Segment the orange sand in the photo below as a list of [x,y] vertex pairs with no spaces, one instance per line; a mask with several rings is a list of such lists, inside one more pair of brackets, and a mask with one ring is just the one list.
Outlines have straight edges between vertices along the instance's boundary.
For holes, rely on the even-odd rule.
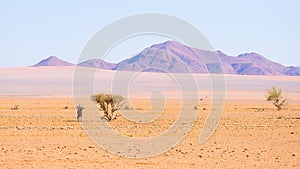
[[[234,101],[226,102],[225,110],[217,130],[205,144],[198,144],[199,134],[203,126],[208,110],[203,110],[203,107],[209,108],[209,101],[204,100],[200,105],[198,119],[193,129],[183,141],[171,150],[159,156],[149,158],[137,159],[122,158],[109,153],[99,147],[90,140],[76,120],[75,112],[72,99],[68,98],[16,97],[0,97],[0,168],[117,168],[167,168],[177,169],[186,168],[300,168],[300,104],[292,103],[285,109],[279,112],[268,102],[260,102]],[[176,117],[175,110],[179,108],[174,99],[168,102],[173,106],[167,107],[165,114],[150,124],[136,124],[127,121],[121,117],[114,121],[110,125],[125,135],[130,135],[134,137],[146,137],[162,133]],[[137,106],[147,107],[147,100],[135,100]],[[9,110],[16,104],[20,105],[20,110]]]

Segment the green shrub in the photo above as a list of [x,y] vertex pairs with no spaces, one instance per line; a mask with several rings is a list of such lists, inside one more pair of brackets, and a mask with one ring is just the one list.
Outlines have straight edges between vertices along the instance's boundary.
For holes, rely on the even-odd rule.
[[278,111],[282,110],[282,108],[288,104],[287,100],[284,98],[283,98],[282,94],[282,90],[280,89],[277,90],[275,86],[273,86],[271,90],[268,91],[267,100],[267,101],[271,101],[275,107],[276,107]]

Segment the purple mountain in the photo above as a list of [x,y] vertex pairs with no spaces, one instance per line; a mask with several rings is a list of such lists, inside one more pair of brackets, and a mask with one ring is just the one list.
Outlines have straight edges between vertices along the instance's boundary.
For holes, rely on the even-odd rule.
[[73,66],[74,64],[64,61],[60,59],[55,56],[52,56],[48,58],[43,60],[36,64],[31,67],[47,66]]
[[92,59],[78,64],[79,66],[90,67],[104,69],[111,70],[116,67],[116,64],[107,62],[100,59]]
[[[197,49],[186,46],[174,41],[168,41],[164,43],[157,44],[145,49],[137,55],[129,59],[127,59],[117,64],[116,70],[135,71],[165,72],[176,73],[222,73],[222,65],[226,74],[235,74],[236,72],[233,67],[225,62],[223,62],[221,66],[218,61],[219,55],[224,55],[223,58],[228,56],[220,52],[214,52]],[[203,63],[205,59],[206,64]]]
[[[115,68],[116,64],[107,62],[100,59],[92,59],[78,64],[79,66],[90,67],[104,69],[113,70],[111,69]],[[55,56],[51,56],[51,57],[44,59],[31,67],[48,66],[73,66],[75,65],[71,63],[66,61],[62,60]]]
[[[168,41],[163,43],[154,45],[145,49],[134,57],[125,60],[117,64],[115,70],[132,71],[162,72],[179,73],[218,73],[222,73],[221,68],[222,65],[224,74],[256,75],[281,75],[300,76],[300,68],[296,67],[287,67],[275,62],[270,61],[261,55],[256,53],[248,53],[242,54],[236,57],[227,55],[219,51],[213,52],[190,47],[187,46],[174,41]],[[221,62],[221,66],[217,61],[215,58],[219,58]],[[206,64],[203,63],[204,60]]]
[[[131,58],[122,61],[117,64],[107,62],[100,59],[93,59],[77,64],[80,66],[97,68],[110,70],[131,71],[159,72],[180,73],[213,73],[220,74],[218,73],[247,75],[277,75],[300,76],[300,68],[293,66],[288,67],[272,61],[257,53],[247,53],[239,55],[236,57],[227,55],[220,51],[208,51],[187,46],[174,41],[168,41],[163,43],[153,45],[150,47],[146,48],[138,54]],[[33,67],[42,66],[73,66],[74,64],[61,60],[54,56],[52,56],[39,62]]]
[[137,55],[129,59],[127,59],[117,64],[116,70],[135,71],[160,72],[183,73],[189,73],[187,72],[198,73],[207,73],[206,67],[193,51],[190,47],[181,44],[174,41],[168,41],[161,44],[157,44],[145,49]]

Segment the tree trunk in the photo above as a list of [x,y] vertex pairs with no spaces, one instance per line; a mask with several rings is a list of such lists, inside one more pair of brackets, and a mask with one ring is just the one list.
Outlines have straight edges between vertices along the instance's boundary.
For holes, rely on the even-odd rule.
[[107,121],[111,121],[112,120],[108,112],[109,111],[104,111],[104,115]]

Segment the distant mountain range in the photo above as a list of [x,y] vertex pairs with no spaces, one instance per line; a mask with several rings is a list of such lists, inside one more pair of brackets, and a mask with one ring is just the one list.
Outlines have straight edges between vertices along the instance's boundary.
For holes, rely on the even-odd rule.
[[[220,51],[213,52],[190,47],[174,41],[169,41],[162,43],[153,45],[145,49],[133,57],[122,61],[116,64],[107,62],[100,59],[93,59],[77,64],[80,66],[90,67],[110,70],[131,71],[159,72],[180,73],[209,73],[207,72],[216,73],[221,73],[217,70],[221,66],[211,58],[218,56],[222,64],[224,73],[227,74],[252,75],[277,75],[300,76],[300,68],[293,66],[285,66],[267,59],[262,55],[255,53],[247,53],[239,55],[236,57],[227,55]],[[33,66],[35,67],[40,66],[73,66],[74,64],[61,60],[54,56],[45,59]],[[206,64],[202,63],[205,59]]]

